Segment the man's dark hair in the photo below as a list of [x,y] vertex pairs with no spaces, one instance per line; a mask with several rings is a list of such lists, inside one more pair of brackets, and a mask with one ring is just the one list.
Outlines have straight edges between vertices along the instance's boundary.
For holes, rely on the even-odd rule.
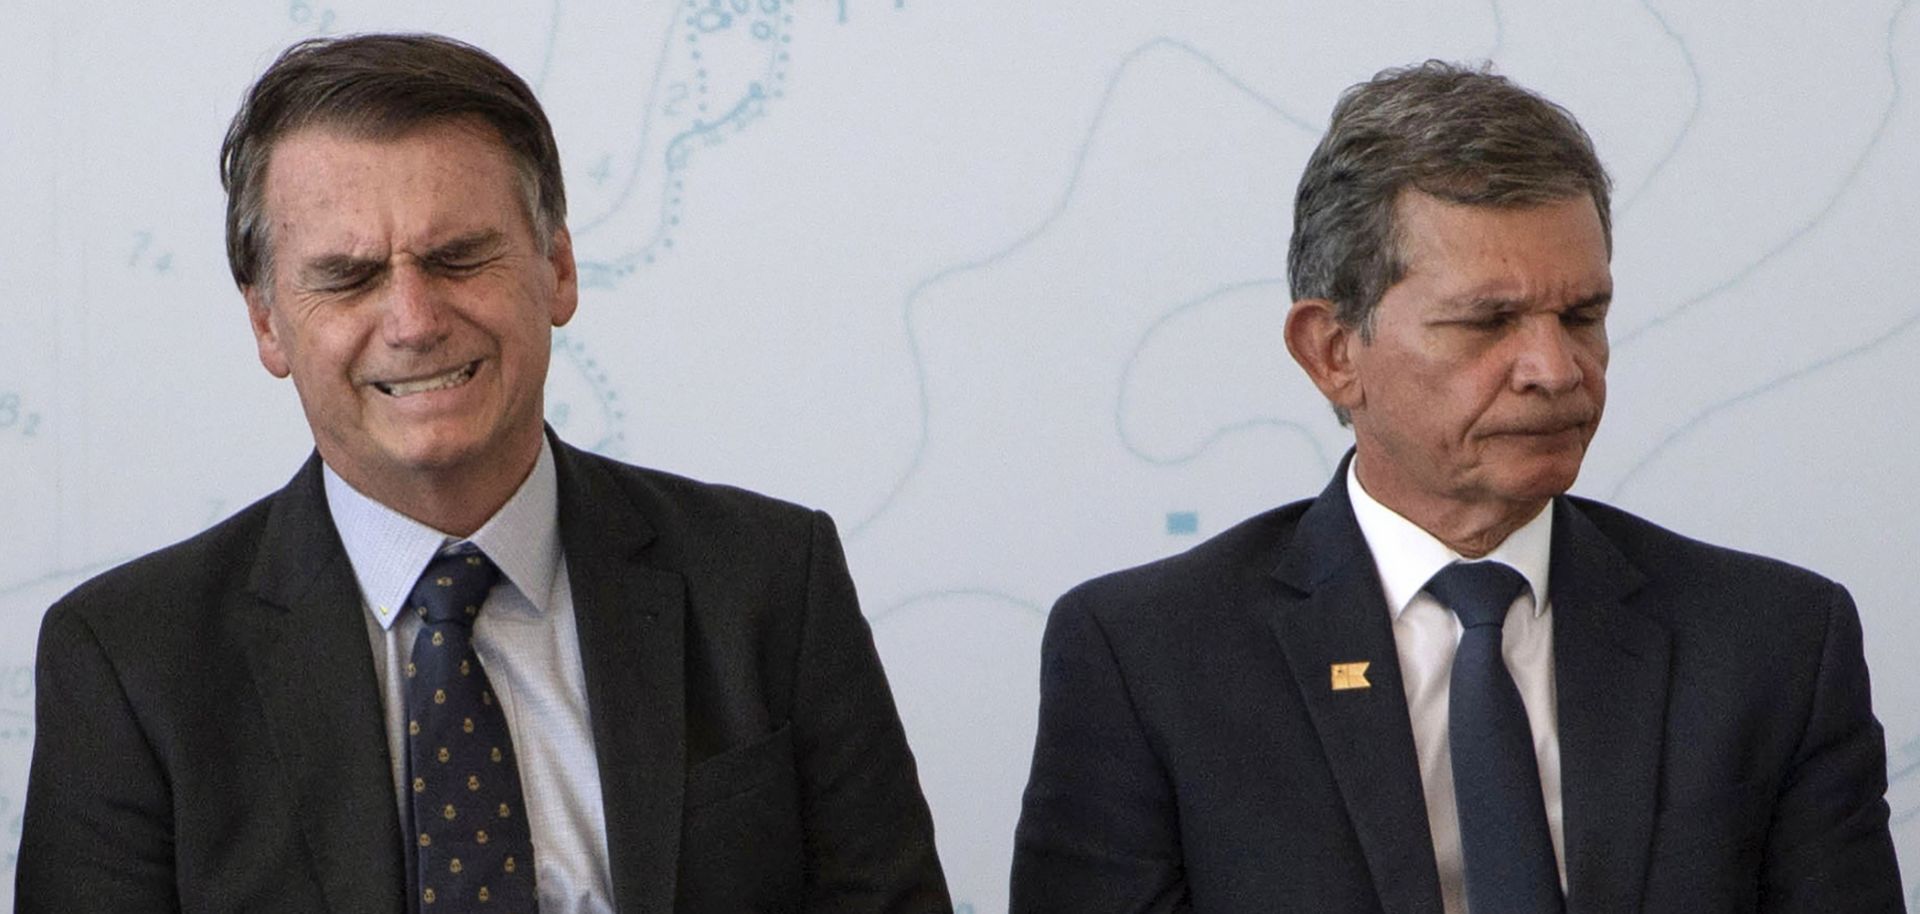
[[369,34],[305,40],[286,49],[249,89],[228,130],[220,154],[221,181],[227,194],[226,228],[229,265],[238,286],[269,285],[270,239],[264,208],[264,187],[269,160],[277,140],[302,128],[321,127],[371,139],[391,139],[425,126],[471,118],[493,127],[515,163],[536,241],[546,250],[565,219],[565,201],[559,157],[550,124],[528,85],[492,55],[474,46],[443,36],[420,34]]
[[1611,253],[1610,181],[1586,133],[1566,109],[1482,67],[1430,61],[1419,65],[1386,70],[1344,92],[1334,108],[1328,131],[1312,154],[1298,186],[1288,274],[1293,298],[1330,300],[1341,323],[1370,338],[1374,313],[1382,295],[1405,275],[1395,218],[1397,201],[1410,189],[1453,203],[1493,207],[1526,206],[1588,195],[1595,205]]

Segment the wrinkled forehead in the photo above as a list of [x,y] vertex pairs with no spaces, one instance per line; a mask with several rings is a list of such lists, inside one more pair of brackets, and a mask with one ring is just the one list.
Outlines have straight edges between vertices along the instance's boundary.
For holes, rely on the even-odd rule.
[[1574,174],[1537,176],[1531,175],[1522,180],[1497,173],[1464,169],[1423,176],[1402,186],[1395,196],[1394,211],[1397,225],[1410,198],[1422,197],[1453,204],[1499,210],[1530,208],[1579,200],[1584,201],[1593,209],[1603,245],[1610,255],[1612,250],[1611,221],[1602,201],[1595,198],[1592,188]]
[[368,159],[378,159],[382,150],[388,153],[417,152],[423,148],[440,150],[447,158],[479,156],[514,166],[513,152],[491,124],[475,116],[444,117],[395,123],[385,120],[340,115],[314,118],[307,122],[290,125],[269,139],[265,174],[270,182],[277,172],[286,172],[283,162],[289,150],[320,146],[333,150],[366,151]]
[[1402,280],[1417,280],[1432,291],[1577,300],[1603,296],[1612,290],[1610,259],[1597,209],[1590,196],[1582,195],[1508,205],[1481,205],[1452,202],[1414,191],[1396,202],[1395,246]]
[[284,241],[301,236],[350,236],[463,232],[491,226],[504,232],[532,228],[523,185],[511,153],[488,124],[465,120],[442,120],[402,132],[368,135],[326,124],[307,127],[280,137],[274,144],[265,176],[265,207],[271,233]]
[[1562,194],[1528,194],[1491,202],[1476,198],[1460,199],[1408,187],[1397,194],[1392,205],[1392,240],[1401,255],[1432,245],[1487,240],[1498,236],[1521,240],[1512,234],[1514,226],[1553,227],[1557,240],[1584,243],[1591,240],[1603,261],[1611,259],[1604,221],[1592,196],[1584,191]]

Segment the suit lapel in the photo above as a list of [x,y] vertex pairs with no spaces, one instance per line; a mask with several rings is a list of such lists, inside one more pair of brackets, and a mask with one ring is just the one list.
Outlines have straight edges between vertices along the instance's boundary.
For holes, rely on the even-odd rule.
[[326,505],[319,460],[316,455],[275,499],[264,529],[248,587],[258,602],[241,608],[237,622],[247,641],[246,654],[275,753],[280,761],[294,807],[285,814],[299,818],[329,910],[401,914],[405,901],[404,853],[382,708],[358,588]]
[[[1272,616],[1272,623],[1335,778],[1385,911],[1440,912],[1441,894],[1410,721],[1390,621],[1374,566],[1347,499],[1345,460],[1331,483],[1303,516],[1273,575],[1290,589]],[[1332,689],[1332,664],[1367,661],[1366,689]]]
[[1575,912],[1637,909],[1645,877],[1654,816],[1669,675],[1669,633],[1658,622],[1623,605],[1623,601],[1645,578],[1567,498],[1556,499],[1550,578],[1562,783],[1564,851],[1568,872],[1570,910]]
[[684,642],[685,581],[679,573],[648,566],[642,556],[656,534],[618,482],[588,456],[554,440],[560,496],[560,529],[577,621],[606,820],[614,896],[621,914],[668,914],[674,906],[681,832],[686,745]]

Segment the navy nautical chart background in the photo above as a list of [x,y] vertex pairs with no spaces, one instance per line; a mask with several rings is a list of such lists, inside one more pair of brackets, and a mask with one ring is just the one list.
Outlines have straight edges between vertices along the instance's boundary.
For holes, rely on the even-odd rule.
[[1430,57],[1485,59],[1571,108],[1591,130],[1618,183],[1611,409],[1578,488],[1687,533],[1800,562],[1848,583],[1861,604],[1890,752],[1895,829],[1911,874],[1920,870],[1920,624],[1911,608],[1920,523],[1914,367],[1920,357],[1920,22],[1909,0],[1821,3],[1288,0],[1058,4],[990,0],[411,0],[228,0],[220,3],[0,0],[0,551],[0,907],[7,904],[32,727],[34,637],[43,608],[91,573],[197,531],[283,483],[311,446],[292,388],[261,370],[223,256],[215,150],[244,87],[288,42],[317,33],[396,29],[444,31],[493,50],[537,87],[559,131],[585,288],[578,319],[557,336],[548,418],[568,440],[626,460],[747,486],[828,509],[836,517],[919,759],[957,902],[974,914],[1003,911],[1011,839],[1035,721],[1038,640],[1049,601],[1078,579],[1173,552],[1269,506],[1318,492],[1349,439],[1283,350],[1284,260],[1293,185],[1339,89],[1383,67]]

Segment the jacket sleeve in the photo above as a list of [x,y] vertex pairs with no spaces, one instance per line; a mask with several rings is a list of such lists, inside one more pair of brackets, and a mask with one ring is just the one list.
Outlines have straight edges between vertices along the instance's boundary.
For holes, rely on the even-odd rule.
[[86,620],[70,605],[60,604],[49,611],[42,623],[36,663],[36,726],[16,875],[16,914],[90,914],[94,912],[170,912],[180,910],[175,888],[171,792],[167,777],[139,722],[112,663]]
[[951,901],[935,848],[933,825],[901,723],[868,626],[862,614],[834,526],[825,513],[813,513],[805,624],[801,633],[792,712],[795,754],[800,780],[806,878],[805,910],[820,912],[896,912],[904,914],[951,911]]
[[1043,640],[1040,713],[1033,761],[1016,835],[1011,884],[1011,911],[1016,914],[1169,914],[1189,910],[1175,800],[1171,783],[1148,738],[1128,690],[1128,680],[1097,617],[1071,593],[1053,608]]
[[1762,909],[1769,912],[1853,911],[1858,912],[1905,911],[1899,874],[1888,825],[1886,762],[1883,730],[1873,715],[1859,619],[1853,600],[1842,587],[1833,584],[1810,713],[1775,805],[1764,854]]

